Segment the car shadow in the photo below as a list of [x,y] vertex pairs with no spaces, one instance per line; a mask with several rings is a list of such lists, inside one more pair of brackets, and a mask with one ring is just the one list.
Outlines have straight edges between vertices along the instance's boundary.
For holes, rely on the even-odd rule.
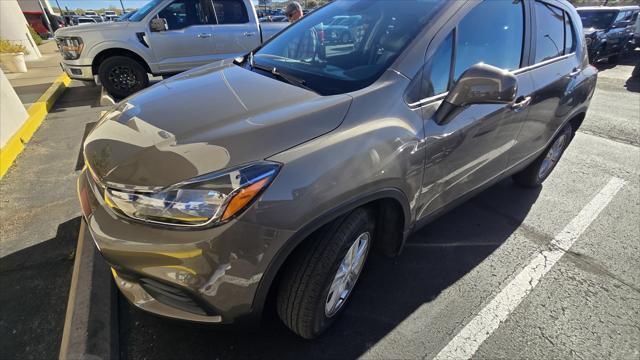
[[66,221],[59,225],[55,237],[48,240],[6,256],[0,259],[0,318],[0,347],[3,359],[52,359],[58,356],[64,323],[68,296],[73,268],[75,251],[80,224],[80,217]]
[[612,63],[606,60],[600,61],[593,65],[600,71],[611,69],[619,65],[634,66],[640,62],[640,47],[626,54],[619,56],[616,62]]
[[518,228],[539,196],[539,189],[523,189],[507,179],[416,232],[408,239],[406,248],[398,258],[390,259],[375,255],[371,257],[344,313],[324,335],[312,341],[303,340],[284,327],[272,308],[266,311],[262,327],[256,332],[244,333],[232,328],[214,327],[167,320],[137,310],[120,297],[120,349],[122,359],[159,358],[255,358],[290,359],[313,358],[354,358],[363,354],[422,305],[433,300],[443,291],[471,271],[504,243]]
[[92,86],[80,84],[76,82],[72,82],[71,86],[66,88],[62,96],[58,99],[53,107],[49,112],[52,113],[59,113],[64,112],[69,108],[88,106],[92,108],[101,107],[100,102],[101,88],[98,86]]

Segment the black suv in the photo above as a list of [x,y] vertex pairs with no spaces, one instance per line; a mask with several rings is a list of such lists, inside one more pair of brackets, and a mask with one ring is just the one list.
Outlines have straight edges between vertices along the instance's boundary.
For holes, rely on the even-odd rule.
[[636,23],[640,10],[640,6],[625,6],[621,7],[582,7],[577,9],[582,21],[590,60],[592,64],[606,57],[611,62],[616,62],[618,56],[632,50]]

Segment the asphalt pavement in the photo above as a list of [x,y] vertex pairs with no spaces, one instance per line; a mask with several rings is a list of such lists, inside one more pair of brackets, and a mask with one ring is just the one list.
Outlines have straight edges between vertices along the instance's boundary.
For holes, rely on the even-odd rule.
[[0,183],[0,311],[0,359],[54,359],[58,357],[80,222],[80,211],[76,194],[76,181],[78,165],[78,156],[86,124],[97,121],[102,108],[98,106],[100,89],[73,83],[61,96],[29,143]]
[[584,124],[552,175],[540,189],[522,189],[507,179],[412,235],[403,254],[395,259],[371,257],[344,314],[325,335],[314,341],[302,340],[287,330],[272,311],[268,313],[261,329],[248,333],[232,328],[197,325],[155,317],[133,308],[121,297],[119,311],[121,358],[126,359],[163,359],[192,358],[223,359],[378,358],[383,359],[446,358],[461,354],[475,358],[515,358],[640,359],[640,127],[640,81],[631,78],[632,67],[640,60],[640,51],[615,65],[602,64],[596,93]]

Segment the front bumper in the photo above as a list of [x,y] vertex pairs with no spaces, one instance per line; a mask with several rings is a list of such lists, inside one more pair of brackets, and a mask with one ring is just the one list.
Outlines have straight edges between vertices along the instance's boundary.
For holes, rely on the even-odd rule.
[[85,169],[78,178],[78,190],[89,232],[101,254],[113,268],[114,278],[123,295],[134,305],[142,309],[162,316],[184,320],[209,323],[235,323],[246,320],[252,321],[258,318],[263,304],[257,303],[256,296],[260,282],[270,263],[288,237],[289,232],[266,228],[242,219],[251,215],[251,208],[234,220],[217,227],[198,230],[189,230],[160,227],[126,220],[107,210],[99,188]]
[[60,65],[62,69],[70,78],[78,80],[89,81],[94,81],[94,75],[92,70],[92,66],[88,65],[74,65],[61,62]]

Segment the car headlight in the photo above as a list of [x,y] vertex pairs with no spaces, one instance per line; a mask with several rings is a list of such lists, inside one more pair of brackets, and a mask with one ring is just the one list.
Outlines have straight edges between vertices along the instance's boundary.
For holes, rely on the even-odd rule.
[[187,226],[191,227],[213,225],[225,222],[237,215],[249,205],[272,181],[280,168],[280,164],[268,162],[260,162],[225,172],[202,176],[167,188],[157,192],[137,192],[111,188],[105,188],[104,193],[104,201],[110,208],[124,216],[141,221],[179,226]]
[[79,37],[62,37],[57,40],[60,51],[62,55],[65,60],[75,60],[79,58],[84,46],[82,39]]
[[593,41],[591,37],[586,37],[585,42],[586,40],[586,45],[589,46],[591,45],[592,41]]

